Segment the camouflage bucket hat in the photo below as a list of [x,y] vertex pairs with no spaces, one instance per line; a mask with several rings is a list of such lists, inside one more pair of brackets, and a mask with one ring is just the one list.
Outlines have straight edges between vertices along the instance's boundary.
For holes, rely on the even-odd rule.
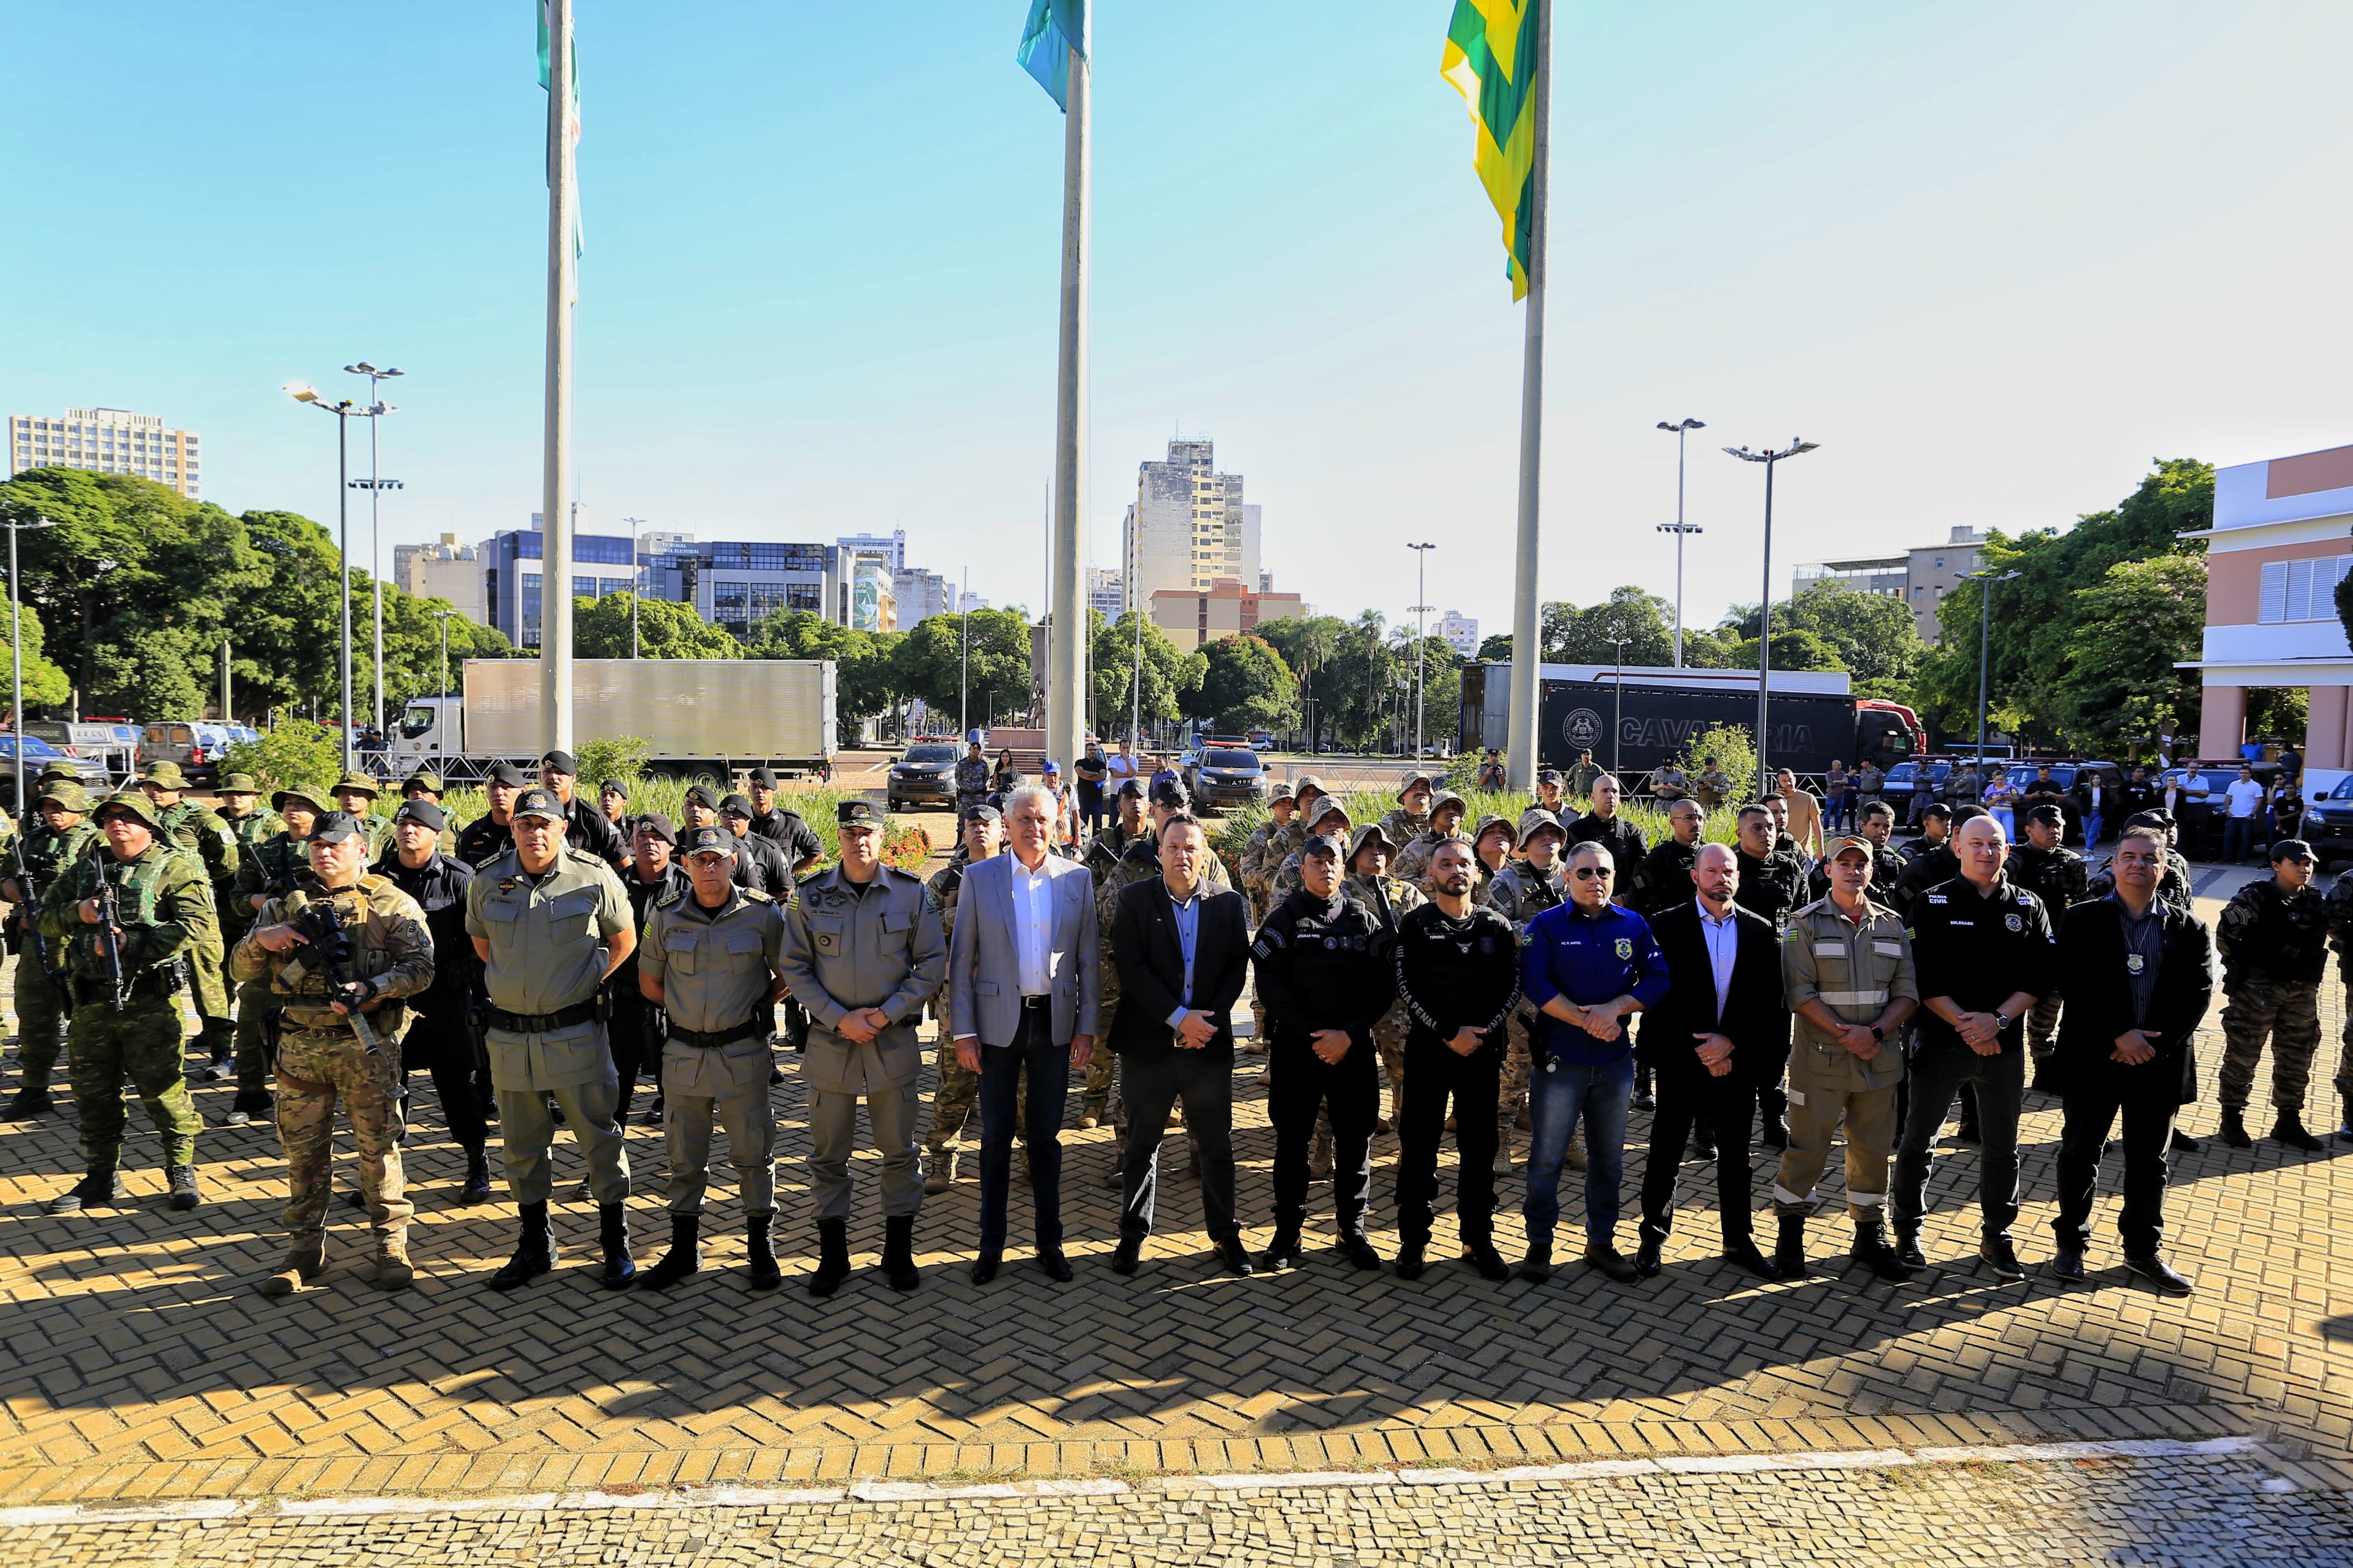
[[261,793],[260,786],[251,774],[240,773],[227,774],[221,781],[218,787],[220,794],[239,794],[258,795]]
[[139,783],[153,784],[164,788],[181,789],[185,787],[185,778],[178,764],[169,761],[157,761],[147,765],[139,775]]
[[288,801],[297,801],[308,805],[315,813],[322,813],[332,808],[332,804],[326,797],[328,792],[318,790],[313,786],[301,785],[280,789],[272,793],[270,800],[272,809],[283,813]]
[[152,829],[160,828],[153,804],[142,792],[132,790],[119,793],[107,798],[97,809],[96,815],[102,819],[109,811],[120,810],[137,818]]
[[41,789],[36,798],[36,805],[53,802],[62,808],[79,814],[88,815],[90,805],[87,794],[79,783],[70,780],[58,780]]

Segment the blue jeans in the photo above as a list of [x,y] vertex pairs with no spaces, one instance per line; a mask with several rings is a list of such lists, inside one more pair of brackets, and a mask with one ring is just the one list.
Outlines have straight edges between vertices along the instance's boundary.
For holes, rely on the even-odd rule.
[[2256,836],[2256,817],[2251,815],[2246,816],[2231,816],[2226,819],[2223,840],[2222,858],[2227,863],[2237,864],[2252,851],[2259,841]]
[[1589,1242],[1610,1244],[1620,1215],[1623,1154],[1634,1068],[1630,1054],[1599,1065],[1556,1063],[1546,1056],[1535,1065],[1531,1082],[1532,1136],[1524,1216],[1530,1244],[1550,1241],[1559,1215],[1558,1189],[1567,1150],[1581,1118],[1587,1128],[1586,1224]]
[[2087,854],[2097,845],[2104,830],[2105,819],[2101,814],[2091,814],[2084,817],[2082,824],[2084,849]]

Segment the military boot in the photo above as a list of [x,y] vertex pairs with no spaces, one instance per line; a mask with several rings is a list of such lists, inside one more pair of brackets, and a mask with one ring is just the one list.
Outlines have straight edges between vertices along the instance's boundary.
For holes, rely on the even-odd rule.
[[1781,1279],[1793,1279],[1804,1278],[1807,1269],[1804,1237],[1805,1215],[1793,1214],[1785,1214],[1778,1216],[1778,1231],[1776,1248],[1771,1259]]
[[46,1087],[26,1085],[19,1089],[4,1109],[0,1109],[0,1121],[18,1121],[33,1120],[49,1112],[54,1109],[51,1098]]
[[931,1151],[923,1190],[930,1196],[946,1193],[955,1181],[958,1163],[957,1151],[950,1146]]
[[286,1256],[278,1272],[261,1280],[258,1286],[259,1292],[266,1296],[278,1297],[290,1295],[311,1285],[324,1269],[323,1234],[291,1239]]
[[169,1167],[167,1173],[170,1195],[168,1205],[171,1210],[183,1212],[192,1210],[200,1205],[203,1200],[193,1163]]
[[2320,1152],[2326,1148],[2321,1140],[2314,1136],[2303,1126],[2299,1113],[2292,1110],[2280,1110],[2269,1135],[2272,1139],[2306,1152]]
[[1850,1253],[1851,1258],[1863,1264],[1878,1279],[1892,1282],[1905,1282],[1912,1279],[1914,1270],[1903,1262],[1887,1245],[1883,1222],[1875,1217],[1854,1221],[1854,1236]]
[[491,1179],[484,1148],[477,1146],[467,1151],[467,1167],[459,1199],[462,1204],[472,1205],[487,1202],[491,1195]]
[[922,1279],[912,1255],[913,1215],[886,1216],[886,1239],[880,1262],[886,1279],[892,1289],[902,1292],[916,1289]]
[[607,1289],[628,1288],[636,1278],[637,1269],[630,1253],[630,1240],[625,1203],[600,1204],[600,1245],[605,1258],[598,1279]]
[[396,1291],[410,1288],[414,1281],[415,1274],[406,1248],[405,1234],[379,1236],[376,1251],[375,1282],[378,1289],[387,1291]]
[[111,1165],[90,1167],[81,1181],[47,1205],[48,1214],[60,1215],[78,1213],[86,1207],[117,1206],[126,1201],[128,1194],[115,1167]]
[[550,1226],[547,1203],[543,1200],[519,1205],[522,1230],[514,1252],[508,1262],[488,1282],[491,1289],[508,1292],[554,1268],[555,1249]]
[[756,1290],[775,1289],[781,1284],[781,1276],[772,1242],[773,1210],[747,1213],[747,1261],[751,1288]]
[[669,1250],[639,1280],[639,1288],[657,1291],[666,1289],[681,1279],[701,1270],[702,1263],[699,1242],[700,1216],[695,1215],[672,1215],[671,1219],[671,1239]]
[[2227,1147],[2242,1150],[2252,1148],[2253,1141],[2244,1125],[2242,1108],[2226,1106],[2221,1110],[2217,1136]]
[[819,1219],[819,1260],[817,1269],[807,1278],[810,1294],[822,1298],[831,1296],[852,1271],[846,1237],[846,1219]]

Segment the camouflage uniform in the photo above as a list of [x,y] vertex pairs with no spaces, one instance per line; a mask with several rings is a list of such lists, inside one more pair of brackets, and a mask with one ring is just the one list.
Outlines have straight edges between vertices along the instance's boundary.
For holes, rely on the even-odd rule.
[[1440,846],[1449,842],[1470,843],[1469,838],[1457,828],[1442,833],[1428,830],[1409,840],[1392,840],[1402,845],[1397,853],[1389,873],[1394,879],[1416,887],[1420,886],[1426,877],[1430,861]]
[[[1525,1006],[1515,1010],[1510,1022],[1508,1046],[1500,1079],[1497,1106],[1498,1168],[1510,1159],[1513,1138],[1530,1083],[1536,1019],[1534,1009]],[[1557,862],[1547,880],[1526,860],[1515,860],[1498,872],[1489,892],[1487,904],[1512,922],[1515,935],[1525,939],[1526,926],[1540,913],[1567,900],[1566,882]],[[1581,1128],[1572,1139],[1566,1158],[1569,1169],[1585,1169]]]
[[974,806],[987,803],[989,794],[991,772],[987,759],[966,755],[956,762],[954,775],[958,818]]
[[[201,861],[217,910],[232,897],[240,859],[238,836],[226,820],[210,808],[185,798],[156,810],[162,837]],[[189,946],[186,955],[192,981],[192,999],[202,1026],[202,1044],[213,1062],[227,1061],[233,1049],[235,1026],[224,973],[226,955],[222,925],[216,921],[212,936]]]
[[218,814],[237,838],[240,858],[271,837],[286,830],[286,823],[274,810],[258,809],[240,816],[233,816],[227,813]]
[[[289,1263],[274,1293],[296,1288],[321,1268],[330,1197],[335,1110],[340,1101],[356,1145],[360,1190],[370,1215],[377,1249],[378,1282],[393,1289],[407,1283],[406,1233],[413,1208],[405,1196],[399,1101],[401,1037],[408,1013],[397,999],[423,993],[435,980],[434,951],[420,906],[386,877],[364,873],[352,888],[294,892],[266,903],[231,954],[230,972],[238,982],[265,984],[280,1017],[274,1053],[277,1130],[288,1162],[289,1199],[282,1218],[290,1237]],[[261,946],[255,933],[297,919],[314,903],[330,906],[352,940],[346,978],[368,983],[375,990],[364,1011],[380,1047],[369,1049],[349,1019],[332,1009],[327,967],[306,944],[276,953]]]
[[2300,1117],[2319,1032],[2317,993],[2327,959],[2327,908],[2321,895],[2307,887],[2290,896],[2269,879],[2245,884],[2228,902],[2216,925],[2216,942],[2223,962],[2226,1004],[2221,1016],[2226,1048],[2218,1077],[2219,1102],[2225,1112],[2242,1111],[2249,1101],[2259,1060],[2268,1037],[2273,1052],[2272,1102],[2282,1117]]
[[1379,824],[1382,833],[1393,846],[1409,846],[1431,829],[1430,812],[1411,813],[1401,805],[1386,816]]
[[[955,1180],[957,1151],[976,1103],[978,1075],[965,1069],[957,1057],[949,1019],[948,985],[944,978],[930,1006],[938,1029],[934,1048],[936,1084],[925,1148],[926,1193],[945,1192]],[[952,942],[962,879],[970,864],[959,861],[935,873],[926,883],[940,912],[944,941]],[[1023,1083],[1017,1092],[1017,1134],[1026,1140],[1026,1063],[1021,1070]]]
[[1140,835],[1131,833],[1122,823],[1114,821],[1092,837],[1080,860],[1101,879],[1107,875]]
[[[259,844],[241,858],[237,882],[223,914],[224,928],[242,936],[257,920],[254,898],[281,899],[300,886],[311,881],[306,840],[298,840],[283,828]],[[233,1107],[248,1114],[268,1109],[270,1066],[265,1030],[277,1004],[265,975],[237,984],[235,1052],[237,1089]]]
[[[2046,851],[2029,845],[2013,849],[2007,866],[2011,880],[2042,898],[2055,930],[2067,908],[2086,899],[2090,871],[2083,856],[2063,847]],[[2055,986],[2051,994],[2039,998],[2030,1012],[2027,1029],[2031,1062],[2039,1072],[2055,1051],[2055,1035],[2063,997]]]
[[[20,889],[28,901],[15,908],[23,936],[14,976],[14,1008],[16,1017],[22,1089],[29,1095],[45,1096],[59,1052],[60,1028],[69,1000],[63,989],[43,970],[33,936],[42,894],[56,883],[73,863],[87,858],[100,836],[85,819],[60,832],[36,819],[23,842],[24,860],[33,886]],[[88,803],[78,785],[55,786],[46,796],[84,811]],[[65,944],[53,938],[46,938],[51,963],[60,978],[67,974]],[[4,874],[13,879],[17,872],[12,858]]]
[[[69,1075],[79,1117],[81,1148],[88,1169],[111,1171],[119,1164],[126,1121],[121,1086],[128,1076],[161,1135],[167,1171],[192,1167],[199,1121],[184,1076],[185,1032],[174,997],[182,983],[183,959],[193,945],[219,940],[216,911],[202,866],[160,837],[137,860],[120,862],[103,844],[96,844],[53,883],[44,897],[39,919],[44,934],[62,948],[77,993],[68,1041]],[[97,927],[80,921],[78,905],[98,895],[101,860],[118,906],[126,1000],[116,1009]]]

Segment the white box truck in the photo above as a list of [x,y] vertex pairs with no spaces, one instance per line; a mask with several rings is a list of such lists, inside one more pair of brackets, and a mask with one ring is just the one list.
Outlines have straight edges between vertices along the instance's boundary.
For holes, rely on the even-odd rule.
[[[648,743],[649,770],[661,775],[725,784],[736,772],[765,765],[793,773],[827,767],[836,749],[836,665],[828,660],[575,659],[573,664],[575,742],[634,735]],[[396,778],[424,765],[454,783],[480,780],[490,766],[503,760],[532,773],[549,744],[543,718],[539,659],[468,659],[462,697],[412,699],[388,745]]]

